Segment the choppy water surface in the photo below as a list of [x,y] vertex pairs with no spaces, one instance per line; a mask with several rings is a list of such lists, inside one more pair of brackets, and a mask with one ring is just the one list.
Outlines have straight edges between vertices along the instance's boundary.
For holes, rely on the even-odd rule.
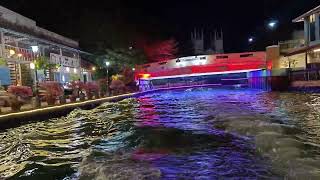
[[40,122],[29,123],[15,128],[5,130],[0,133],[0,177],[16,179],[143,179],[281,179],[320,179],[320,95],[314,94],[307,94],[266,92],[251,90],[201,89],[194,89],[156,93],[115,103],[107,103],[93,110],[75,110],[66,117]]

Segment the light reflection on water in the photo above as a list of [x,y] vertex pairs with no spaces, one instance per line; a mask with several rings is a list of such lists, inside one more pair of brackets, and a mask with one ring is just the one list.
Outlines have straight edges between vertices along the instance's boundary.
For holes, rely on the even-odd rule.
[[17,179],[124,179],[208,179],[231,178],[260,179],[268,178],[279,179],[287,178],[308,179],[320,179],[320,94],[310,94],[283,93],[241,89],[236,90],[199,88],[194,89],[156,93],[115,103],[107,103],[93,110],[75,110],[66,117],[40,122],[29,123],[16,128],[8,129],[0,133],[1,142],[0,147],[0,177],[11,177]]

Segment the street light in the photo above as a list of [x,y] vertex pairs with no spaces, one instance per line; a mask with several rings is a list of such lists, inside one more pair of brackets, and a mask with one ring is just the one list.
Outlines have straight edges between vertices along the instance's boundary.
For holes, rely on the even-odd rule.
[[109,95],[109,69],[110,63],[111,62],[107,61],[105,63],[107,67],[107,95]]
[[268,23],[268,27],[272,30],[277,26],[277,21],[273,21],[275,20],[271,21]]
[[251,43],[255,40],[253,39],[255,38],[251,37],[249,39],[248,37],[248,42]]
[[[30,68],[34,70],[35,72],[35,94],[36,94],[34,103],[34,107],[36,108],[41,107],[41,102],[39,97],[38,86],[38,75],[37,71],[36,60],[33,61],[35,62],[30,63]],[[39,47],[37,46],[31,46],[32,51],[35,55],[36,54],[39,52]]]
[[[33,69],[34,69],[35,73],[36,85],[36,89],[38,85],[38,78],[36,64],[36,59],[35,62],[30,64],[30,68]],[[39,52],[39,47],[37,46],[31,46],[32,52],[35,54]]]
[[[274,20],[271,20],[268,24],[268,28],[272,31],[274,31],[278,25],[278,21]],[[274,36],[273,38],[272,36],[270,37],[274,40],[272,40],[273,44],[275,44]]]

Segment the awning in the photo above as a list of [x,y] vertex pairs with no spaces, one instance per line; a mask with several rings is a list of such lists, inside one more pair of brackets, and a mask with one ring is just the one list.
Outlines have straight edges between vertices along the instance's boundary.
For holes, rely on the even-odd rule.
[[305,13],[294,19],[293,22],[299,22],[304,21],[304,17],[305,18],[312,15],[317,13],[320,12],[320,6],[318,6]]
[[309,52],[311,50],[318,48],[320,48],[320,44],[316,44],[314,45],[306,46],[293,49],[293,50],[286,52],[288,53],[283,53],[283,54],[285,57],[290,56],[292,56],[298,54]]

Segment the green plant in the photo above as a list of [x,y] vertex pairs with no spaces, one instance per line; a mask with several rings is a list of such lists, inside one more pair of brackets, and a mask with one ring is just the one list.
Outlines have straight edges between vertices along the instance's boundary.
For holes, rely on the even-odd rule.
[[59,68],[61,66],[57,64],[51,64],[48,57],[42,56],[40,56],[36,58],[35,61],[36,68],[39,70],[43,70],[44,72],[44,74],[46,74],[46,70]]
[[60,86],[58,82],[50,81],[46,82],[43,82],[39,84],[40,88],[44,90],[44,94],[43,94],[47,101],[48,105],[54,105],[57,98],[63,95],[63,90],[61,86]]
[[104,94],[107,92],[107,87],[108,89],[107,84],[107,79],[106,78],[104,79],[99,79],[98,82],[100,90],[101,93]]
[[6,66],[7,66],[7,63],[5,59],[1,57],[0,58],[0,65],[1,67]]
[[86,92],[88,99],[92,99],[92,96],[98,93],[99,91],[99,86],[94,82],[89,82],[85,84],[84,85],[84,89]]
[[77,74],[71,74],[70,77],[71,81],[78,81],[80,78],[81,77]]

